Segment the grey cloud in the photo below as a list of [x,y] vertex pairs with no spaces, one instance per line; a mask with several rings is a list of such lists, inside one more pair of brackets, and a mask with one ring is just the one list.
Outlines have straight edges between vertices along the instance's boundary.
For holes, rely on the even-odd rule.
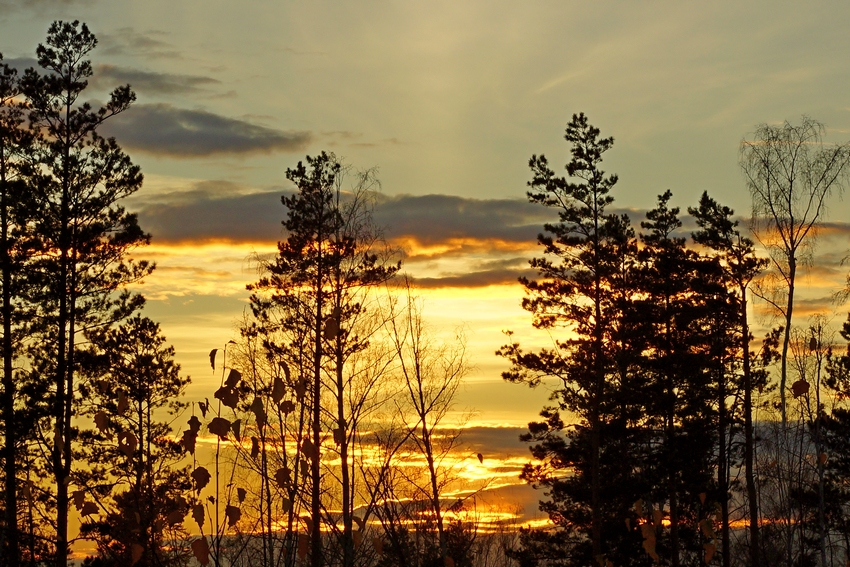
[[237,188],[231,184],[219,182],[204,182],[191,191],[148,197],[134,208],[138,211],[139,222],[143,229],[151,233],[155,241],[177,242],[222,239],[240,242],[273,241],[281,238],[282,227],[281,222],[285,215],[285,210],[281,203],[281,191],[233,195]]
[[96,67],[91,83],[93,87],[111,89],[118,85],[129,84],[135,91],[156,94],[183,94],[200,92],[220,84],[218,80],[211,77],[150,72],[136,69],[119,67],[105,64]]
[[176,59],[181,57],[180,53],[175,49],[173,45],[162,39],[169,34],[159,31],[138,32],[129,26],[118,30],[114,33],[108,34],[99,34],[98,37],[103,48],[103,53],[110,55],[121,55],[125,54],[150,58],[165,58]]
[[178,157],[201,157],[216,154],[234,154],[267,153],[277,151],[290,152],[302,149],[311,139],[309,132],[282,131],[253,124],[242,120],[220,116],[206,111],[177,108],[169,104],[157,104],[137,105],[106,123],[103,128],[106,134],[117,137],[120,143],[130,148],[154,154]]
[[382,197],[375,211],[375,219],[378,225],[387,227],[389,236],[412,236],[421,242],[428,244],[439,242],[452,238],[468,237],[480,239],[494,238],[520,242],[534,241],[544,222],[556,221],[556,213],[521,199],[472,199],[456,196],[431,194],[423,196],[404,195],[392,197]]
[[6,59],[4,58],[1,62],[17,70],[19,76],[22,76],[24,71],[28,68],[40,69],[36,59],[32,58],[10,58]]

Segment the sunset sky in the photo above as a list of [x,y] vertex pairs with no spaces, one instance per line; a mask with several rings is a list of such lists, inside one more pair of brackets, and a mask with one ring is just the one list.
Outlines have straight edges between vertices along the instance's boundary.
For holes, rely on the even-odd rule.
[[[131,110],[111,121],[104,132],[114,136],[145,172],[145,188],[126,203],[154,239],[138,256],[156,261],[158,269],[140,289],[149,299],[144,313],[160,322],[184,370],[192,376],[191,397],[210,397],[218,378],[211,375],[206,354],[235,336],[235,324],[247,307],[245,285],[257,278],[252,256],[274,252],[285,213],[279,196],[292,190],[283,173],[305,157],[327,149],[357,168],[377,167],[383,188],[375,218],[392,241],[406,248],[405,270],[418,279],[425,298],[425,314],[435,331],[449,336],[464,327],[474,368],[458,401],[458,410],[475,410],[472,425],[482,426],[471,441],[495,456],[523,455],[514,430],[493,436],[490,426],[523,427],[545,405],[548,392],[503,383],[499,374],[507,365],[492,354],[504,341],[502,330],[513,329],[522,342],[541,345],[547,338],[530,332],[530,318],[518,307],[523,293],[516,281],[537,251],[535,236],[556,214],[524,201],[530,155],[545,153],[558,171],[569,158],[562,132],[573,113],[582,112],[616,142],[603,167],[621,176],[614,192],[617,208],[630,209],[634,225],[665,189],[674,191],[673,204],[686,209],[705,191],[746,217],[750,199],[738,166],[739,143],[761,123],[796,122],[804,113],[826,124],[830,141],[850,140],[850,4],[845,2],[719,1],[502,2],[497,0],[409,2],[161,0],[0,0],[0,53],[16,67],[34,66],[34,51],[53,19],[85,21],[101,42],[92,55],[96,74],[89,90],[93,101],[103,101],[113,87],[130,82],[139,99]],[[826,310],[839,322],[847,316],[826,300],[845,281],[850,205],[834,198],[826,231],[804,285],[800,315]]]

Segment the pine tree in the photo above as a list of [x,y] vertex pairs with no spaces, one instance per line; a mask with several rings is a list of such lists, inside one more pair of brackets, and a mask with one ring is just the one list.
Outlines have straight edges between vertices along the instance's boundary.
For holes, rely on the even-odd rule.
[[[536,329],[564,329],[569,338],[555,340],[555,348],[525,353],[517,342],[502,347],[497,353],[510,361],[513,367],[502,375],[504,379],[534,386],[547,378],[556,378],[562,386],[552,395],[558,406],[545,408],[541,414],[545,421],[531,424],[526,440],[536,442],[531,453],[545,464],[526,467],[522,478],[536,486],[546,487],[550,500],[540,504],[558,528],[554,534],[540,534],[526,539],[526,555],[543,554],[558,558],[554,564],[582,565],[621,553],[616,542],[629,536],[622,533],[623,514],[633,498],[622,490],[630,474],[621,443],[629,443],[630,410],[620,395],[626,387],[632,358],[627,351],[629,341],[624,309],[630,298],[628,273],[635,254],[634,236],[627,217],[606,212],[614,199],[609,193],[618,178],[599,169],[603,154],[613,146],[613,138],[600,138],[600,130],[590,125],[584,114],[578,114],[567,125],[565,139],[571,143],[572,158],[565,169],[570,179],[556,176],[544,156],[533,156],[529,163],[533,175],[528,200],[558,210],[559,223],[543,225],[547,234],[537,237],[546,255],[529,262],[541,274],[538,280],[521,279],[527,294],[522,306],[532,314]],[[564,409],[575,414],[580,421],[570,433],[559,415]],[[560,471],[573,468],[574,474],[566,479]]]
[[[128,261],[126,253],[150,239],[139,227],[135,216],[126,212],[119,201],[141,188],[142,174],[113,139],[102,138],[96,131],[108,119],[128,109],[135,97],[128,85],[114,89],[105,107],[97,109],[79,101],[93,69],[86,57],[98,42],[85,24],[56,21],[49,27],[46,43],[37,47],[37,59],[45,74],[28,68],[23,78],[23,90],[29,102],[32,127],[39,134],[36,150],[37,165],[29,182],[33,188],[30,216],[37,220],[33,229],[41,247],[30,276],[38,290],[32,300],[39,306],[40,336],[29,353],[33,361],[29,389],[33,405],[41,407],[53,422],[51,434],[42,434],[49,461],[47,466],[56,488],[56,566],[65,567],[68,553],[68,490],[72,480],[75,432],[73,422],[76,395],[77,343],[79,334],[125,318],[142,304],[142,298],[121,290],[128,283],[138,281],[151,271],[149,263]],[[53,376],[52,389],[42,382],[44,376]]]

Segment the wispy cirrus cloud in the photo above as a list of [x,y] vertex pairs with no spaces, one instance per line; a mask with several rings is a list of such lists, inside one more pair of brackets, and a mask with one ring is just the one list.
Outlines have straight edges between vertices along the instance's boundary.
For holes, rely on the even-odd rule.
[[106,123],[102,128],[108,135],[115,136],[121,144],[131,149],[156,155],[180,158],[205,157],[217,154],[247,154],[300,151],[311,141],[311,133],[303,131],[283,131],[251,123],[241,119],[226,117],[203,110],[179,108],[167,103],[137,105]]

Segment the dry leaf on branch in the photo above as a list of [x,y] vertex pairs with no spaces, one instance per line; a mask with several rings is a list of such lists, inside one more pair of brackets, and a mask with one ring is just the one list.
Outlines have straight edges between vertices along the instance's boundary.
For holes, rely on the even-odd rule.
[[247,493],[246,489],[239,487],[237,489],[237,498],[240,504],[243,503],[247,495]]
[[99,509],[96,503],[90,501],[86,501],[80,510],[80,514],[85,517],[93,514],[97,513]]
[[291,477],[290,470],[286,467],[282,467],[277,470],[274,477],[277,483],[280,488],[287,488],[291,481]]
[[188,452],[194,454],[196,446],[197,434],[190,429],[184,431],[180,442],[184,449]]
[[279,407],[280,411],[286,415],[294,411],[295,407],[294,403],[290,400],[285,400],[280,403]]
[[130,458],[134,453],[138,444],[138,440],[132,432],[127,431],[118,433],[118,449]]
[[192,542],[191,546],[193,554],[200,564],[206,566],[209,562],[209,547],[206,538],[202,536],[198,539]]
[[112,437],[108,432],[108,418],[105,412],[101,410],[97,412],[94,416],[94,420],[99,432],[107,436],[110,440]]
[[237,442],[241,443],[241,419],[236,419],[230,426],[236,438]]
[[259,454],[260,449],[259,444],[259,438],[252,436],[251,439],[252,444],[251,453],[251,459],[255,460]]
[[710,563],[716,551],[716,546],[711,543],[704,544],[705,552],[705,562],[706,564]]
[[375,536],[372,540],[373,547],[378,555],[383,555],[383,551],[384,545],[383,539]]
[[275,377],[273,383],[272,394],[271,394],[273,402],[277,404],[282,400],[285,394],[285,385],[283,381],[279,377]]
[[194,480],[196,485],[196,490],[199,491],[203,489],[209,482],[211,478],[211,476],[209,472],[206,468],[201,466],[196,468],[191,474],[191,476]]
[[225,514],[227,518],[228,522],[228,527],[232,527],[238,522],[241,517],[241,512],[240,508],[231,505],[227,505],[225,509]]
[[250,407],[250,409],[255,415],[257,427],[261,429],[265,426],[266,422],[266,414],[263,402],[260,397],[255,397]]
[[137,543],[133,543],[131,546],[131,565],[135,565],[141,558],[143,554],[144,550],[143,546]]
[[241,379],[241,373],[235,369],[231,369],[225,382],[225,386],[232,389],[236,387]]
[[215,369],[215,359],[218,348],[214,349],[212,349],[209,354],[209,358],[212,370],[214,371]]
[[185,510],[180,509],[170,512],[167,517],[166,521],[169,526],[173,526],[177,524],[182,523],[185,517]]
[[81,510],[85,502],[85,490],[78,490],[73,492],[71,496],[74,504],[78,511]]
[[299,534],[298,543],[298,548],[297,552],[299,557],[302,561],[305,559],[309,549],[310,539],[308,535],[304,534]]
[[231,425],[230,421],[224,418],[218,417],[213,418],[208,426],[210,432],[217,435],[221,439],[226,438],[229,431],[230,431]]
[[117,413],[120,415],[126,412],[129,407],[129,402],[126,393],[122,390],[118,392]]
[[209,403],[208,401],[206,402],[198,402],[198,405],[203,417],[205,418],[207,412],[209,407]]
[[810,386],[808,382],[804,380],[798,380],[792,384],[792,391],[795,398],[802,396],[808,393]]
[[214,393],[214,397],[222,402],[226,406],[234,410],[237,406],[239,398],[238,393],[236,390],[225,385],[220,388]]
[[190,430],[196,433],[200,431],[201,427],[201,423],[197,416],[192,415],[187,423],[188,423]]
[[205,510],[203,504],[196,504],[192,509],[192,514],[193,518],[199,526],[199,529],[203,529],[203,527],[205,520]]

